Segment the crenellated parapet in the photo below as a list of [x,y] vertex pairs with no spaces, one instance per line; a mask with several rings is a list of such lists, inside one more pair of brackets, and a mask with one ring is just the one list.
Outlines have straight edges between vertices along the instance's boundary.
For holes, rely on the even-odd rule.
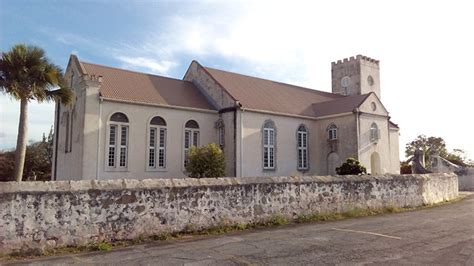
[[354,56],[352,56],[348,58],[343,58],[345,59],[335,61],[331,63],[332,66],[336,66],[340,64],[344,64],[350,62],[359,62],[363,61],[376,64],[377,65],[379,65],[379,60],[378,60],[365,56],[358,54],[360,55]]

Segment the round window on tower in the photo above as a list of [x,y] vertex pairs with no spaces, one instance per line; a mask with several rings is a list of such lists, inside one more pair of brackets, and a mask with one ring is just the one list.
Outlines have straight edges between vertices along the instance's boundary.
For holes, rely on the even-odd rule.
[[374,80],[372,76],[370,74],[367,79],[368,84],[371,86],[373,86],[374,82]]

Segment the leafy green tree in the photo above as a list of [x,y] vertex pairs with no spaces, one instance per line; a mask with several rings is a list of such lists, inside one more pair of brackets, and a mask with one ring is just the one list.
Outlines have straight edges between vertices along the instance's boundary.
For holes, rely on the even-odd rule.
[[0,154],[0,181],[10,181],[12,176],[13,176],[14,171],[15,153],[14,151],[1,151]]
[[213,143],[207,145],[199,147],[194,146],[190,149],[188,157],[188,163],[186,169],[190,177],[196,178],[211,177],[219,177],[225,175],[225,159],[224,155],[222,151],[217,144]]
[[336,173],[339,175],[353,175],[366,174],[367,172],[366,168],[357,160],[354,158],[349,157],[341,166],[336,168]]
[[60,101],[64,104],[71,104],[73,97],[73,93],[71,89],[64,86],[62,71],[59,67],[49,62],[41,48],[22,44],[13,46],[9,52],[2,52],[0,62],[0,91],[20,101],[20,116],[15,157],[14,180],[21,181],[23,175],[26,151],[28,132],[28,104],[32,99],[40,102],[53,100]]
[[446,159],[452,163],[462,166],[474,166],[473,162],[467,158],[466,153],[464,150],[460,149],[454,149],[452,153],[448,153],[448,154],[445,159]]
[[430,157],[435,154],[436,154],[446,159],[455,164],[462,166],[473,166],[472,161],[468,159],[466,155],[464,150],[460,149],[454,149],[453,152],[448,152],[444,139],[440,137],[427,137],[424,135],[419,135],[416,139],[410,142],[406,145],[405,153],[407,157],[413,156],[415,150],[419,149],[423,151],[425,159],[425,163],[428,168],[430,165]]
[[[26,147],[25,166],[23,173],[22,180],[27,180],[30,178],[34,177],[38,180],[46,181],[51,179],[51,172],[53,149],[52,151],[53,137],[53,131],[51,129],[47,138],[43,133],[43,137],[42,141],[32,143]],[[14,164],[15,160],[14,157],[15,151],[6,151],[4,152],[0,152],[0,181],[9,181],[14,173]]]
[[410,157],[414,155],[415,150],[419,149],[423,151],[425,159],[426,165],[427,163],[429,167],[430,157],[431,155],[436,154],[444,158],[449,154],[447,150],[445,141],[440,137],[427,137],[424,135],[419,135],[416,139],[406,144],[405,153],[406,157]]

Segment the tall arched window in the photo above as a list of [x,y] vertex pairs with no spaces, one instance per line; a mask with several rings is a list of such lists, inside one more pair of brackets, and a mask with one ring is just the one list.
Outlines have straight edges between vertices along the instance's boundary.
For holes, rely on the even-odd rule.
[[328,135],[328,140],[336,140],[338,138],[337,129],[338,129],[336,125],[333,123],[329,125],[327,129]]
[[153,169],[165,169],[166,167],[166,121],[162,117],[156,116],[151,119],[149,127],[148,150],[148,169],[152,170]]
[[216,121],[215,126],[217,129],[218,139],[218,143],[219,145],[222,150],[224,149],[225,141],[225,127],[223,119],[220,119]]
[[262,148],[263,152],[263,169],[271,170],[275,169],[275,163],[276,159],[275,150],[275,144],[276,140],[275,127],[273,121],[267,121],[264,123],[263,130],[262,142],[263,146]]
[[297,159],[298,170],[307,170],[308,168],[308,133],[307,129],[304,125],[300,125],[298,128],[297,133],[297,150],[298,154]]
[[118,112],[112,115],[108,124],[107,155],[107,167],[111,169],[126,169],[128,166],[128,145],[129,125],[129,121],[126,115],[122,113]]
[[374,121],[374,123],[372,123],[370,130],[370,135],[371,141],[376,141],[378,140],[380,136],[379,135],[379,130],[377,125]]
[[200,138],[199,126],[197,122],[193,120],[188,120],[185,125],[184,136],[184,164],[185,168],[188,162],[188,158],[189,150],[191,146],[199,146]]

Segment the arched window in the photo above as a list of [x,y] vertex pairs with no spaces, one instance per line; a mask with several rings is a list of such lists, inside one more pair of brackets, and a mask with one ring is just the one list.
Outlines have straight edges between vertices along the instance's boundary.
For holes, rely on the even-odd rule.
[[122,113],[118,112],[112,115],[108,124],[107,154],[107,167],[110,169],[126,169],[128,166],[128,149],[129,121],[126,115]]
[[167,137],[166,133],[166,121],[162,117],[156,116],[151,119],[149,127],[148,148],[148,166],[147,164],[149,170],[158,169],[166,169],[166,141]]
[[307,170],[308,168],[308,133],[307,129],[304,125],[300,125],[298,128],[297,133],[297,143],[298,155],[297,160],[298,170]]
[[327,129],[328,135],[328,140],[337,140],[338,137],[337,130],[338,129],[337,126],[333,123],[329,125]]
[[263,143],[262,151],[263,149],[263,169],[266,169],[271,170],[275,169],[275,163],[276,159],[275,150],[275,143],[276,141],[275,126],[272,120],[265,122],[263,128],[262,145]]
[[218,140],[219,145],[222,150],[224,149],[225,141],[225,127],[223,119],[220,119],[216,121],[215,126],[217,128]]
[[185,125],[184,136],[184,164],[185,168],[188,162],[188,158],[189,150],[191,146],[199,146],[200,139],[199,125],[196,121],[192,120],[188,120]]
[[378,127],[376,123],[375,122],[373,123],[372,124],[370,128],[370,135],[371,141],[375,141],[379,139],[380,136]]

